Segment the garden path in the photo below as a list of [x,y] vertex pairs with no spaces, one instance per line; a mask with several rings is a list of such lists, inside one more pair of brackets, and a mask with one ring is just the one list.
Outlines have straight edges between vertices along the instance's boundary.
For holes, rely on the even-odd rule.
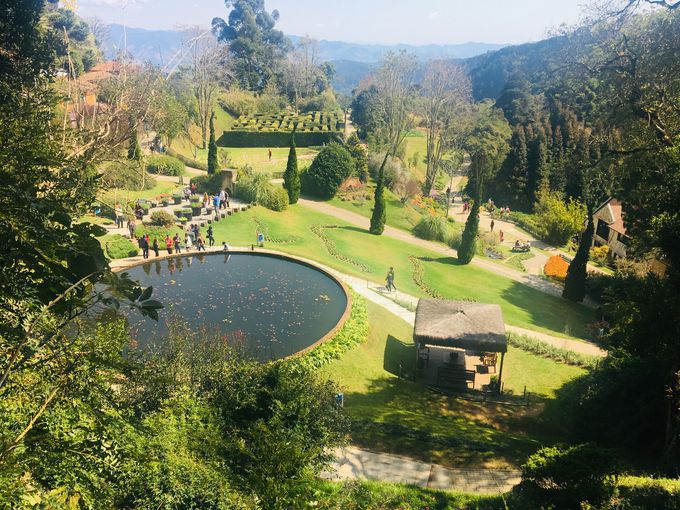
[[[471,261],[474,265],[523,284],[545,293],[560,297],[562,293],[562,287],[546,280],[536,275],[527,274],[482,258],[476,257]],[[301,198],[298,203],[320,212],[337,218],[365,229],[369,229],[370,219],[360,215],[334,206],[324,202]],[[457,257],[457,251],[440,243],[421,239],[410,233],[387,225],[384,232],[386,236],[442,254],[453,257]],[[592,308],[597,306],[586,299],[583,304]]]
[[[502,230],[504,234],[504,244],[508,246],[512,246],[516,240],[524,241],[528,242],[534,248],[547,252],[551,255],[559,255],[571,259],[573,255],[537,239],[526,231],[520,229],[512,222],[498,219],[494,219],[494,231]],[[531,250],[534,257],[523,262],[525,269],[531,274],[537,275],[542,274],[544,266],[549,256],[535,250]],[[459,222],[464,223],[467,218],[467,214],[463,212],[463,204],[459,202],[451,205],[450,210],[450,214]],[[489,212],[483,209],[480,212],[480,228],[490,232],[491,216]],[[599,273],[604,273],[601,268],[589,263],[588,266],[588,271]]]
[[504,493],[509,491],[522,480],[520,470],[502,469],[454,469],[391,454],[376,453],[352,447],[335,450],[335,458],[329,470],[321,474],[322,477],[331,480],[377,480],[395,483],[402,483],[442,490],[458,491],[467,493],[482,494]]

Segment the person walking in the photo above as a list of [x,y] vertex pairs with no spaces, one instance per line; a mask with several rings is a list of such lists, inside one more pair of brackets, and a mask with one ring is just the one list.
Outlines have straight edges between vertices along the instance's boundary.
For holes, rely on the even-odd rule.
[[268,158],[271,163],[272,157],[272,150],[270,149],[268,149]]
[[207,237],[209,244],[210,247],[214,246],[215,242],[213,235],[213,230],[212,225],[209,225],[208,229],[207,230]]
[[117,201],[114,207],[115,214],[116,228],[123,228],[124,226],[124,222],[123,209],[120,203],[118,202]]
[[181,241],[180,237],[178,233],[176,233],[173,239],[174,248],[176,253],[181,253]]
[[395,284],[394,286],[395,273],[393,267],[390,267],[386,277],[386,289],[391,292],[391,291],[395,291],[397,290]]
[[185,244],[185,248],[187,252],[191,249],[193,245],[192,238],[188,233],[185,233],[185,241],[184,239]]
[[143,236],[139,238],[138,242],[139,246],[142,251],[142,254],[144,259],[148,259],[149,255],[149,245],[145,236]]
[[154,238],[152,246],[153,249],[156,257],[159,257],[159,244],[157,238]]
[[213,205],[216,217],[220,216],[219,215],[219,213],[220,199],[219,194],[215,194],[213,197]]
[[135,238],[136,224],[136,220],[133,218],[131,218],[128,223],[128,228],[130,236],[130,240]]
[[203,251],[205,251],[205,244],[203,239],[201,235],[199,234],[197,237],[196,246],[197,244],[197,249],[200,253],[201,249]]
[[225,209],[230,207],[230,195],[228,190],[226,189],[224,190],[223,190],[225,194]]
[[168,254],[172,254],[174,245],[172,238],[167,234],[166,233],[165,244]]
[[495,223],[493,219],[492,219],[490,225],[490,229],[492,233],[494,231]]
[[226,197],[225,190],[223,189],[221,189],[219,193],[219,205],[220,209],[226,209]]
[[500,243],[503,243],[504,239],[504,232],[501,230],[499,230],[499,239]]

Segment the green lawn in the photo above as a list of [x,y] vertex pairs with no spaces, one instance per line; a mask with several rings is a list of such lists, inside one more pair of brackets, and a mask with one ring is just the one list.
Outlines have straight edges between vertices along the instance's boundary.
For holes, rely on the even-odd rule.
[[[411,232],[413,228],[420,220],[422,216],[420,212],[413,206],[408,203],[404,205],[399,198],[387,188],[385,194],[387,206],[387,225]],[[365,189],[365,194],[370,195],[370,199],[341,200],[341,197],[336,197],[327,202],[335,206],[361,215],[370,219],[374,205],[373,197],[375,190],[375,184],[371,182]]]
[[[526,384],[529,391],[542,397],[534,397],[534,404],[529,407],[489,404],[445,396],[428,390],[422,386],[396,376],[400,365],[407,371],[413,366],[412,327],[376,304],[367,302],[370,330],[367,342],[356,347],[340,359],[321,369],[323,375],[333,379],[345,394],[345,406],[351,418],[362,423],[377,423],[383,426],[354,428],[353,441],[365,447],[407,455],[452,466],[462,465],[491,466],[517,465],[541,445],[560,440],[559,427],[541,416],[545,400],[554,397],[554,391],[565,383],[585,373],[584,369],[563,365],[510,347],[505,359],[505,388],[521,395]],[[427,440],[415,440],[418,434]]]
[[424,181],[426,170],[426,166],[425,159],[427,151],[427,139],[424,131],[420,130],[416,130],[408,134],[404,139],[405,155],[406,162],[410,162],[415,153],[418,153],[418,161],[416,165],[412,170],[417,178],[421,181]]
[[118,189],[117,190],[111,189],[101,192],[99,196],[100,200],[112,206],[117,201],[124,203],[128,203],[135,202],[138,198],[149,199],[154,199],[161,194],[170,194],[176,190],[183,188],[177,184],[165,181],[156,180],[156,184],[153,188],[146,190],[138,191]]
[[[374,236],[359,228],[348,225],[337,219],[298,205],[280,214],[258,207],[216,223],[215,233],[218,244],[225,240],[231,244],[241,246],[255,244],[258,228],[264,228],[273,241],[267,242],[267,247],[313,259],[347,273],[381,284],[390,265],[395,268],[397,287],[405,292],[423,297],[433,293],[449,299],[468,299],[501,305],[506,323],[560,336],[586,337],[586,323],[592,319],[592,311],[587,308],[541,292],[472,265],[460,266],[456,260],[401,241],[383,236]],[[334,225],[340,228],[322,228],[320,232],[326,243],[309,229],[316,225],[325,226]],[[416,268],[416,278],[421,274],[421,279],[417,281],[413,279]]]

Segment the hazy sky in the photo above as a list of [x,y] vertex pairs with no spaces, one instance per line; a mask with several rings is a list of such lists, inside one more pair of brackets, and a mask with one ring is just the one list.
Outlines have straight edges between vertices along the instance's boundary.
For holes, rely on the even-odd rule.
[[[582,5],[589,0],[266,0],[267,10],[278,9],[281,16],[278,27],[288,34],[313,36],[318,39],[339,40],[351,42],[378,43],[442,44],[467,42],[516,43],[544,38],[547,31],[563,23],[572,24],[578,20]],[[213,17],[225,17],[227,13],[223,0],[78,0],[78,13],[84,17],[96,16],[109,23],[124,23],[131,27],[155,29],[168,29],[183,25],[208,25]]]

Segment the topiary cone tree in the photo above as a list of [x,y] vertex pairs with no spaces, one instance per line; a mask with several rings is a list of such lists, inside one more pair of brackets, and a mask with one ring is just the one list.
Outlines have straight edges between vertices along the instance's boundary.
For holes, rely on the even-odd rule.
[[566,299],[576,302],[582,302],[586,294],[587,270],[587,264],[594,234],[594,226],[592,212],[590,206],[588,209],[588,220],[587,227],[582,236],[575,256],[571,262],[568,269],[562,296]]
[[283,177],[284,181],[283,186],[286,190],[288,194],[290,204],[294,204],[298,202],[301,187],[300,176],[298,167],[294,134],[293,130],[286,169]]
[[384,231],[386,220],[386,206],[384,194],[384,170],[389,154],[388,152],[385,156],[380,168],[374,198],[374,206],[370,222],[369,233],[376,235],[381,235]]
[[209,138],[208,151],[207,172],[211,175],[216,173],[218,169],[219,165],[218,156],[218,150],[215,139],[214,118],[214,110],[211,114],[209,124]]
[[140,161],[142,153],[138,138],[137,129],[134,127],[129,141],[128,152],[127,156],[128,160]]
[[481,189],[476,194],[472,208],[465,225],[461,240],[460,246],[458,250],[458,261],[462,264],[469,264],[472,260],[476,252],[478,230],[479,228],[479,216],[481,201]]

